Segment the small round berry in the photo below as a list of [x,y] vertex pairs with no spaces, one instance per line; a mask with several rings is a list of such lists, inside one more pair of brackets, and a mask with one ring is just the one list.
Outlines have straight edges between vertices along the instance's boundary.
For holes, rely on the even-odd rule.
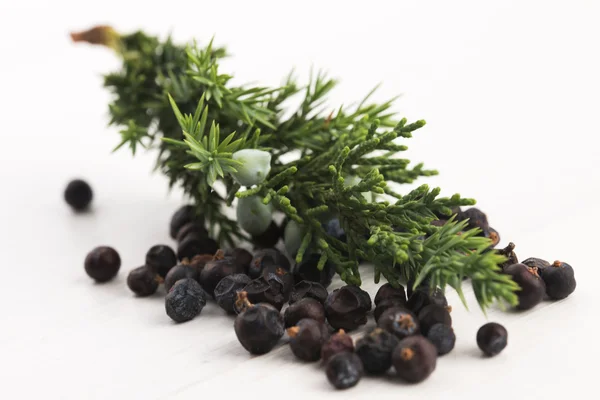
[[343,352],[354,352],[354,344],[351,336],[345,333],[344,330],[340,330],[331,336],[328,341],[323,344],[321,351],[321,358],[325,363],[332,357],[336,354]]
[[186,236],[193,234],[197,236],[204,237],[208,237],[208,232],[205,227],[204,222],[195,220],[187,223],[180,228],[175,239],[178,243],[184,240]]
[[405,381],[412,383],[416,383],[421,382],[428,378],[435,369],[437,360],[437,348],[423,336],[410,336],[400,341],[398,345],[394,350],[392,356],[392,361],[398,376]]
[[215,299],[220,307],[230,314],[235,314],[235,309],[234,305],[237,299],[237,293],[241,291],[251,280],[246,274],[234,274],[225,277],[218,283],[215,289]]
[[237,221],[240,227],[251,235],[259,235],[265,232],[269,227],[272,221],[273,208],[271,204],[263,204],[261,196],[250,196],[238,199],[238,203],[236,209]]
[[376,375],[383,374],[391,368],[392,364],[392,353],[399,341],[394,335],[380,328],[376,327],[367,332],[364,337],[358,340],[356,344],[356,353],[361,359],[365,371],[370,374]]
[[198,316],[206,304],[206,295],[199,283],[192,279],[188,278],[177,281],[173,287],[169,291],[165,298],[165,306],[167,315],[176,322],[180,323],[188,321]]
[[467,227],[469,229],[479,228],[484,232],[489,231],[489,225],[488,220],[486,214],[477,208],[475,206],[464,211],[460,215],[460,220],[468,220]]
[[140,297],[144,297],[149,296],[155,293],[159,284],[156,273],[146,266],[141,266],[130,271],[127,278],[127,284],[130,290]]
[[216,241],[210,238],[193,234],[188,234],[179,244],[177,250],[177,257],[180,261],[185,258],[192,259],[194,256],[204,254],[214,254],[218,249],[218,245]]
[[337,389],[346,389],[354,386],[361,380],[363,373],[363,366],[361,360],[356,354],[348,352],[342,352],[331,357],[327,363],[326,370],[326,375],[330,383]]
[[251,304],[247,298],[245,292],[238,292],[237,308],[243,310],[235,319],[234,327],[237,338],[245,349],[252,354],[258,355],[267,353],[272,350],[284,334],[284,326],[283,319],[279,311],[269,304]]
[[309,318],[324,324],[325,320],[325,312],[322,304],[317,300],[310,298],[304,298],[299,301],[294,303],[287,308],[284,313],[285,328],[296,325],[301,319]]
[[68,205],[74,210],[79,212],[84,210],[88,208],[92,200],[93,196],[93,192],[89,184],[81,179],[76,179],[69,182],[64,192],[64,198]]
[[170,222],[170,234],[171,238],[176,239],[180,230],[188,223],[199,221],[201,224],[203,220],[203,216],[197,213],[197,208],[192,205],[186,205],[179,208],[173,215]]
[[267,151],[255,149],[243,149],[233,153],[232,158],[234,160],[239,161],[243,164],[235,167],[236,172],[231,172],[232,177],[241,185],[248,187],[262,183],[270,173],[271,153]]
[[155,245],[149,249],[146,255],[146,265],[162,278],[165,278],[170,269],[174,267],[177,263],[177,258],[175,253],[169,246],[165,245]]
[[431,290],[429,286],[421,286],[412,292],[407,302],[407,307],[414,313],[418,315],[421,310],[426,306],[432,304],[436,304],[444,307],[448,305],[447,300],[442,290],[436,287],[435,289]]
[[420,330],[419,323],[416,317],[407,309],[400,307],[392,307],[385,311],[378,319],[377,324],[379,327],[391,333],[401,340],[410,336],[419,334]]
[[527,310],[533,308],[543,300],[546,292],[546,288],[544,282],[537,273],[537,268],[530,268],[523,264],[514,264],[514,265],[507,267],[504,272],[509,275],[518,284],[521,289],[516,292],[519,302],[516,308],[522,310]]
[[211,296],[215,298],[215,288],[222,279],[227,276],[237,274],[243,274],[245,271],[243,267],[238,264],[232,259],[228,258],[210,261],[205,264],[199,275],[199,281],[204,290]]
[[246,271],[247,271],[252,260],[253,256],[248,250],[241,248],[228,248],[223,251],[223,256],[232,258],[236,264],[237,264],[241,267]]
[[290,337],[290,347],[294,355],[301,360],[311,362],[319,360],[321,356],[321,350],[324,343],[328,340],[330,335],[325,324],[311,319],[306,318],[300,320],[293,326],[287,329],[288,336]]
[[380,304],[380,302],[393,298],[405,303],[406,303],[406,295],[404,287],[400,285],[396,287],[392,286],[390,283],[386,283],[379,288],[374,299],[374,302],[376,306]]
[[448,307],[444,307],[436,304],[430,304],[421,310],[418,315],[419,322],[422,334],[426,336],[433,325],[440,323],[450,326],[452,326],[452,319],[449,312]]
[[266,230],[262,233],[258,235],[252,235],[251,241],[254,245],[255,248],[271,248],[276,246],[279,241],[281,237],[281,232],[279,227],[273,220]]
[[546,286],[546,292],[549,297],[554,300],[560,300],[569,296],[576,288],[576,282],[573,268],[567,263],[559,261],[555,261],[552,265],[542,270],[541,276]]
[[246,285],[243,290],[245,291],[250,302],[255,303],[266,303],[270,304],[278,310],[278,311],[282,309],[288,297],[285,292],[284,288],[285,286],[283,282],[274,277],[270,281],[260,278],[253,280]]
[[370,297],[368,293],[356,286],[351,285],[347,285],[333,291],[328,297],[325,303],[325,310],[328,322],[335,329],[343,329],[347,331],[355,330],[360,326],[366,324],[367,320],[367,314],[371,309],[372,305]]
[[476,338],[478,347],[488,356],[494,356],[500,353],[507,345],[507,340],[508,334],[506,329],[500,324],[491,322],[484,325],[478,330]]
[[387,299],[381,300],[380,301],[375,308],[373,312],[374,317],[376,322],[378,322],[380,317],[387,309],[399,307],[405,309],[406,307],[406,301],[400,298],[392,297]]
[[531,257],[521,262],[525,265],[532,268],[534,267],[537,268],[539,274],[541,275],[543,270],[551,265],[548,261],[539,258]]
[[92,250],[86,257],[84,264],[85,270],[88,275],[97,282],[103,283],[113,279],[117,274],[120,268],[121,262],[120,256],[113,248],[106,246],[99,246]]
[[426,337],[436,348],[439,355],[444,355],[448,353],[453,349],[455,345],[456,337],[452,327],[442,323],[437,323],[430,328]]
[[322,304],[324,304],[327,298],[328,294],[327,289],[317,282],[306,281],[302,281],[297,283],[294,287],[290,296],[289,305],[293,304],[299,301],[304,298],[310,298],[314,299],[318,301]]
[[261,276],[264,269],[269,266],[273,266],[280,267],[286,270],[290,271],[290,263],[286,256],[277,249],[272,248],[270,249],[261,249],[255,252],[249,266],[248,275],[253,279],[259,278]]
[[198,281],[200,272],[207,260],[212,260],[212,255],[203,255],[194,257],[193,261],[184,260],[179,264],[170,269],[164,280],[164,286],[166,291],[169,292],[172,286],[181,279],[188,278]]

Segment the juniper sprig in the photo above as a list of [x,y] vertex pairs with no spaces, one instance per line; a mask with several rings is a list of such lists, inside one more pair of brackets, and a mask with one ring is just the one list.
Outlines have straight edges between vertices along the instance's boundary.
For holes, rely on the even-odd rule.
[[[134,154],[139,147],[158,149],[157,166],[169,179],[171,186],[180,185],[203,215],[221,244],[232,245],[248,236],[223,211],[237,198],[256,196],[296,223],[301,231],[302,242],[295,257],[299,263],[307,252],[320,254],[319,269],[330,261],[345,282],[360,285],[359,261],[363,260],[374,265],[376,282],[382,276],[394,285],[416,278],[415,286],[427,279],[432,286],[454,287],[465,303],[461,288],[463,277],[470,277],[479,306],[484,309],[498,299],[515,305],[518,286],[497,267],[506,258],[491,250],[491,242],[476,229],[467,230],[467,221],[454,221],[451,208],[476,203],[459,195],[439,198],[440,190],[423,185],[405,195],[398,192],[400,185],[437,172],[398,156],[408,148],[403,143],[425,124],[424,120],[408,123],[405,119],[397,120],[391,109],[394,100],[379,104],[369,102],[370,94],[354,107],[341,107],[332,113],[325,109],[326,96],[338,82],[319,73],[304,86],[299,85],[290,74],[281,87],[234,86],[230,76],[219,71],[219,61],[226,56],[225,49],[215,47],[212,42],[203,47],[196,44],[178,45],[169,39],[163,41],[140,32],[122,36],[109,27],[98,27],[72,36],[74,40],[105,45],[114,49],[124,62],[121,70],[105,76],[105,86],[115,94],[110,106],[111,124],[122,127],[120,147],[127,145]],[[270,167],[260,181],[250,187],[241,187],[239,176],[254,166],[233,154],[245,149],[259,149],[269,152]],[[345,242],[327,234],[322,221],[337,217],[347,237]],[[294,96],[303,96],[300,105],[290,115],[287,101]],[[441,227],[430,224],[442,214],[450,220]]]

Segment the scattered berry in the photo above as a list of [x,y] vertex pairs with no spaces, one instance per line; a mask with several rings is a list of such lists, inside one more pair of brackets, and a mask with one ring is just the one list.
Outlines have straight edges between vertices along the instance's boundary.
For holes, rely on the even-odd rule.
[[141,297],[149,296],[155,293],[159,284],[156,273],[147,266],[141,266],[130,271],[127,278],[127,285],[132,292]]
[[194,235],[202,237],[208,237],[208,232],[205,227],[203,221],[193,221],[187,223],[180,228],[175,239],[178,243],[182,241],[189,235]]
[[68,205],[74,210],[79,212],[84,210],[88,208],[92,200],[93,196],[93,191],[88,183],[80,179],[76,179],[69,182],[64,192],[64,198]]
[[237,303],[236,307],[242,311],[236,318],[234,325],[236,336],[244,348],[252,354],[263,354],[267,353],[273,349],[284,333],[284,328],[283,319],[278,310],[271,305],[266,303],[256,304],[250,304],[244,291],[238,293]]
[[321,351],[321,358],[325,363],[332,357],[336,354],[343,352],[354,352],[354,344],[352,338],[348,335],[342,330],[339,330],[338,332],[330,336],[329,340],[323,344]]
[[185,225],[191,222],[198,222],[202,223],[203,219],[203,216],[197,214],[196,209],[193,205],[185,205],[178,209],[173,215],[170,222],[170,234],[171,238],[176,239],[180,230]]
[[290,264],[286,256],[277,249],[260,249],[254,253],[254,257],[250,263],[248,276],[253,279],[259,278],[261,275],[264,268],[268,266],[277,266],[289,271],[290,269]]
[[165,245],[155,245],[149,249],[146,255],[146,265],[162,278],[165,278],[170,269],[174,267],[177,263],[177,258],[175,253],[169,246]]
[[489,225],[488,220],[486,214],[477,208],[473,207],[461,212],[459,220],[468,220],[467,229],[472,229],[477,228],[481,229],[483,233],[489,230]]
[[253,280],[245,286],[243,290],[247,293],[248,300],[253,303],[266,303],[270,304],[278,310],[281,310],[287,300],[287,296],[285,295],[283,282],[274,277],[270,281],[260,278]]
[[219,306],[229,314],[235,314],[235,310],[234,306],[237,299],[237,293],[243,289],[251,280],[246,274],[234,274],[225,277],[218,283],[214,291],[216,300]]
[[456,337],[454,332],[451,326],[441,323],[437,323],[432,326],[429,330],[427,335],[427,339],[436,347],[438,355],[444,355],[448,353],[453,349],[455,345]]
[[270,284],[273,285],[281,286],[281,290],[285,297],[286,301],[288,301],[292,291],[294,287],[294,278],[289,272],[282,268],[274,265],[264,267],[261,278],[266,281]]
[[301,281],[295,285],[290,296],[289,304],[292,304],[304,298],[312,298],[318,301],[322,304],[324,304],[327,298],[328,294],[327,290],[318,282],[305,281]]
[[200,272],[199,281],[204,290],[215,299],[215,289],[219,282],[225,277],[231,275],[244,273],[245,272],[244,268],[239,265],[233,260],[228,258],[218,259],[207,262],[204,267]]
[[441,289],[436,287],[433,291],[428,287],[421,286],[415,290],[409,298],[407,302],[407,306],[416,316],[425,307],[431,304],[436,304],[444,307],[448,305],[447,300],[444,294]]
[[321,254],[304,255],[302,262],[295,265],[293,269],[294,278],[298,282],[305,280],[306,281],[319,282],[322,286],[326,288],[331,284],[333,276],[335,275],[335,268],[330,262],[326,262],[322,270],[317,268]]
[[177,281],[169,291],[165,298],[165,306],[167,315],[176,322],[180,323],[188,321],[198,316],[206,304],[206,294],[198,282],[193,279],[188,278]]
[[120,269],[121,261],[119,254],[113,248],[106,246],[100,246],[95,248],[86,256],[84,264],[85,270],[88,275],[97,282],[101,283],[106,282],[114,278]]
[[548,261],[538,258],[531,257],[521,262],[523,264],[529,267],[534,267],[538,269],[538,274],[541,275],[543,270],[551,265]]
[[518,263],[518,258],[515,252],[514,251],[515,247],[516,247],[514,243],[510,242],[505,248],[497,251],[497,253],[506,257],[507,257],[507,261],[506,261],[499,266],[504,270],[510,266]]
[[328,297],[325,303],[325,310],[328,322],[335,329],[342,329],[349,331],[356,329],[360,326],[366,324],[367,320],[367,313],[371,310],[372,304],[368,293],[356,286],[347,285],[333,291]]
[[212,260],[212,255],[201,255],[195,257],[190,261],[186,259],[179,264],[170,269],[165,278],[164,283],[165,290],[169,292],[171,288],[178,280],[188,278],[198,281],[200,272],[208,260]]
[[361,360],[356,354],[349,352],[342,352],[331,357],[327,363],[326,370],[326,374],[329,381],[336,389],[346,389],[354,386],[361,380],[363,373],[363,366]]
[[294,303],[287,308],[284,313],[285,328],[296,325],[301,319],[309,318],[324,324],[325,320],[325,313],[323,305],[317,300],[310,298],[304,298],[299,301]]
[[491,322],[484,325],[478,330],[476,339],[478,347],[488,356],[494,356],[500,353],[507,345],[507,338],[508,334],[506,329],[500,324]]
[[406,301],[399,298],[394,297],[382,300],[381,300],[374,310],[373,313],[376,323],[383,313],[388,309],[398,307],[402,308],[406,308]]
[[329,333],[325,324],[321,322],[306,318],[301,320],[294,326],[287,329],[288,336],[290,337],[290,346],[294,355],[301,360],[310,362],[319,360],[321,355],[321,350],[323,345],[329,338]]
[[392,362],[392,353],[399,341],[394,335],[378,327],[376,327],[367,332],[364,337],[358,340],[356,344],[356,353],[361,359],[364,369],[367,373],[376,375],[383,374],[391,368]]
[[273,220],[266,230],[262,233],[258,235],[253,235],[251,240],[255,247],[256,248],[271,248],[275,246],[278,242],[281,237],[281,231],[278,225],[274,221]]
[[527,310],[533,308],[543,300],[546,290],[544,282],[539,276],[537,272],[537,268],[530,268],[523,264],[515,264],[505,269],[505,273],[511,276],[514,282],[522,289],[516,292],[519,302],[516,308],[522,310]]
[[399,377],[404,380],[411,383],[417,383],[422,381],[429,377],[436,367],[437,357],[437,348],[423,336],[410,336],[400,341],[398,345],[394,350],[392,356],[392,362]]
[[210,238],[198,235],[193,233],[186,236],[179,244],[177,250],[177,257],[180,261],[186,258],[190,259],[197,255],[206,254],[214,254],[218,250],[218,246],[217,242]]
[[450,326],[452,326],[452,319],[449,312],[447,307],[435,304],[430,304],[422,309],[418,314],[418,318],[422,334],[426,336],[433,325],[440,323]]
[[248,251],[242,248],[230,248],[223,251],[224,257],[229,257],[233,259],[238,265],[244,269],[245,273],[247,273],[250,264],[253,258],[252,254]]
[[405,304],[406,304],[406,296],[405,292],[404,287],[400,285],[396,288],[391,285],[390,283],[386,283],[379,288],[375,297],[374,302],[377,307],[382,301],[390,299],[397,299]]
[[376,324],[381,328],[395,335],[399,339],[401,340],[409,336],[420,334],[420,327],[417,319],[411,311],[401,307],[395,307],[387,310],[381,315]]
[[576,288],[576,282],[573,268],[567,263],[558,261],[554,261],[552,265],[543,269],[541,275],[546,287],[546,292],[549,297],[554,300],[560,300],[569,296]]

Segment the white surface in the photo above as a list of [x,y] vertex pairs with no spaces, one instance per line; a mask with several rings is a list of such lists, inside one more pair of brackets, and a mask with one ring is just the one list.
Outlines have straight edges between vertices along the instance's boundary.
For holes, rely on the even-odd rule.
[[[341,5],[306,0],[287,7],[288,2],[130,2],[4,1],[0,3],[0,42],[2,89],[0,100],[0,241],[2,269],[0,351],[2,398],[129,399],[221,399],[234,392],[260,398],[335,398],[474,399],[567,398],[575,388],[595,390],[597,356],[597,237],[600,176],[597,164],[599,79],[597,1],[402,2],[345,2]],[[379,100],[402,92],[397,109],[411,120],[425,118],[429,124],[409,141],[409,158],[440,170],[442,175],[425,181],[443,187],[445,195],[457,192],[477,198],[506,243],[513,240],[521,257],[563,258],[575,267],[578,287],[574,295],[561,303],[546,303],[525,314],[489,312],[489,319],[505,324],[509,332],[509,347],[496,359],[481,359],[475,344],[475,332],[486,319],[471,300],[471,312],[465,311],[451,294],[454,324],[458,339],[455,351],[439,360],[437,370],[426,383],[412,386],[365,378],[353,391],[334,393],[316,364],[297,363],[285,345],[263,357],[250,358],[236,341],[231,322],[211,303],[197,320],[176,326],[165,316],[162,296],[135,300],[124,284],[127,272],[142,263],[147,247],[168,240],[167,221],[179,202],[178,192],[167,196],[165,179],[151,173],[153,155],[141,156],[133,162],[127,151],[109,154],[119,140],[115,130],[105,128],[108,94],[102,89],[100,75],[119,65],[109,51],[70,44],[67,33],[99,23],[110,23],[123,32],[140,27],[162,35],[171,30],[177,39],[210,39],[228,45],[234,56],[224,67],[240,79],[276,85],[293,64],[304,78],[311,64],[329,70],[343,82],[331,100],[333,105],[357,100],[375,84],[383,82]],[[83,260],[88,250],[101,243],[117,247],[124,262],[115,282],[95,286],[83,272]],[[94,214],[74,217],[62,201],[62,188],[72,176],[84,176],[95,189]]]

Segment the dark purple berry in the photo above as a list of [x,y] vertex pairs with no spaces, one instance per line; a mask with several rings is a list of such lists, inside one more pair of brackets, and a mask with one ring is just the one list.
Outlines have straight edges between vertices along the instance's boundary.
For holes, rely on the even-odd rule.
[[176,322],[180,323],[188,321],[198,316],[206,304],[206,294],[197,281],[188,278],[177,281],[169,291],[165,298],[165,306],[167,315]]
[[114,278],[120,269],[121,261],[119,254],[113,248],[106,246],[100,246],[95,248],[86,256],[84,264],[85,270],[88,275],[97,282],[101,283],[106,282]]
[[68,205],[74,210],[78,212],[82,211],[88,208],[91,202],[93,197],[93,193],[90,185],[86,182],[80,179],[76,179],[69,182],[64,192],[64,198]]
[[212,297],[215,298],[215,289],[218,284],[224,277],[236,274],[240,274],[245,272],[244,268],[239,265],[229,258],[222,259],[218,259],[207,262],[201,271],[199,277],[199,281],[204,290]]
[[363,373],[363,366],[361,360],[356,354],[348,352],[343,352],[335,355],[328,360],[326,368],[326,375],[330,383],[337,389],[346,389],[354,386],[361,380]]
[[429,289],[430,285],[430,283],[428,279],[427,278],[422,281],[418,287],[415,287],[415,280],[416,279],[413,278],[409,279],[406,286],[407,298],[408,300],[412,296],[413,292],[419,289]]
[[250,302],[255,303],[267,303],[273,305],[277,310],[281,310],[288,298],[284,291],[284,286],[283,282],[275,277],[272,277],[272,279],[268,281],[262,278],[255,279],[246,285],[243,290],[247,292],[247,296]]
[[193,279],[199,281],[200,272],[208,260],[212,260],[212,255],[200,255],[192,259],[192,261],[184,260],[179,264],[170,269],[164,280],[164,286],[166,291],[169,292],[173,285],[179,280],[187,278]]
[[146,265],[162,278],[165,278],[170,269],[174,267],[177,263],[177,258],[174,251],[170,247],[166,245],[155,245],[149,249],[146,255]]
[[203,216],[197,214],[195,206],[190,205],[185,205],[178,209],[173,215],[170,222],[170,235],[173,239],[177,238],[180,229],[185,225],[191,222],[199,221],[201,224],[203,220]]
[[239,292],[236,308],[243,310],[236,318],[234,325],[236,336],[244,348],[252,354],[258,355],[267,353],[273,349],[284,333],[284,328],[283,319],[278,310],[271,305],[266,303],[258,304],[251,304],[245,295],[245,292]]
[[323,344],[321,351],[321,358],[325,363],[332,357],[336,354],[343,352],[354,352],[354,344],[351,336],[347,335],[343,330],[339,330],[338,332],[330,336],[329,340]]
[[406,309],[406,301],[399,298],[394,297],[380,301],[378,305],[374,309],[373,313],[376,323],[383,313],[390,308],[394,308],[398,307]]
[[214,254],[218,250],[218,246],[217,242],[210,238],[194,234],[188,234],[179,244],[177,250],[177,257],[180,261],[186,258],[190,259],[197,255],[206,254]]
[[229,314],[235,314],[235,303],[237,299],[237,295],[251,280],[246,274],[235,274],[224,277],[217,285],[214,291],[216,300],[219,306]]
[[372,304],[368,293],[356,286],[347,285],[333,291],[328,297],[325,303],[325,310],[328,322],[335,329],[343,329],[347,331],[351,331],[356,329],[360,326],[366,324],[367,320],[367,313],[371,310]]
[[534,258],[532,257],[522,261],[522,265],[523,264],[529,267],[533,267],[537,268],[538,274],[541,276],[543,270],[551,265],[548,261],[538,258]]
[[319,360],[321,356],[321,350],[324,343],[328,340],[330,335],[326,325],[322,322],[311,319],[302,319],[293,326],[287,329],[288,336],[290,337],[290,346],[294,355],[301,360],[311,362]]
[[448,305],[447,300],[442,290],[438,288],[432,290],[428,287],[421,286],[412,293],[407,302],[407,307],[417,315],[425,307],[431,304],[436,304],[444,307]]
[[282,268],[272,265],[264,268],[260,278],[272,284],[282,285],[282,290],[287,302],[292,292],[294,287],[294,280],[293,276],[289,272]]
[[406,296],[405,291],[403,286],[399,285],[396,287],[392,286],[390,283],[386,283],[379,288],[375,297],[374,302],[376,306],[380,304],[380,302],[393,298],[398,299],[406,304]]
[[510,242],[504,249],[497,250],[497,253],[503,256],[507,257],[507,261],[504,262],[499,266],[504,270],[510,266],[518,263],[518,258],[515,252],[514,251],[515,247],[516,247],[514,243]]
[[416,383],[421,382],[428,378],[435,369],[437,360],[437,348],[423,336],[410,336],[400,341],[398,345],[394,350],[392,356],[392,362],[395,368],[397,374],[401,379],[411,383]]
[[449,307],[444,307],[440,305],[434,304],[430,304],[422,309],[418,314],[418,318],[422,334],[426,336],[433,325],[440,323],[450,326],[452,326],[452,319],[449,311]]
[[321,284],[317,282],[305,281],[301,281],[295,285],[290,296],[289,304],[293,304],[303,298],[312,298],[324,304],[327,298],[328,294],[327,290]]
[[331,284],[333,276],[335,275],[335,267],[330,262],[326,262],[322,270],[317,268],[321,255],[312,253],[314,254],[304,256],[302,262],[294,266],[293,272],[296,282],[305,281],[319,282],[322,286],[326,288]]
[[317,300],[310,298],[304,298],[288,307],[285,311],[284,316],[285,328],[296,325],[301,319],[309,318],[324,324],[325,320],[325,312],[322,304]]
[[573,268],[567,263],[558,261],[554,261],[552,265],[542,270],[541,277],[545,283],[547,296],[554,300],[560,300],[569,296],[576,288],[576,282]]
[[367,373],[376,375],[383,374],[391,368],[392,364],[392,353],[399,341],[394,335],[378,327],[376,327],[367,332],[364,337],[358,340],[356,344],[356,353],[361,359],[364,369]]
[[127,278],[127,285],[132,292],[141,297],[149,296],[155,293],[159,285],[159,276],[157,280],[157,274],[147,266],[141,266],[130,271]]
[[245,249],[241,248],[231,248],[223,250],[224,257],[228,257],[232,259],[247,272],[253,257],[251,253]]
[[507,267],[504,272],[509,275],[518,284],[520,288],[516,293],[517,294],[519,303],[515,308],[522,310],[527,310],[533,308],[542,301],[545,295],[546,289],[544,282],[539,276],[536,268],[530,268],[523,264],[514,264],[514,265]]
[[275,247],[281,237],[282,233],[279,226],[273,220],[267,229],[267,230],[259,235],[252,235],[251,241],[255,246],[255,248],[259,249],[270,248]]
[[463,211],[460,215],[460,220],[468,220],[467,229],[471,229],[478,228],[484,232],[488,231],[489,227],[488,220],[486,214],[477,208],[473,207]]
[[407,309],[399,307],[395,307],[387,310],[381,315],[376,324],[381,328],[395,335],[399,339],[401,340],[409,336],[420,334],[420,327],[417,318]]
[[208,237],[208,232],[205,227],[203,222],[199,221],[193,221],[187,223],[180,228],[178,232],[176,237],[176,241],[179,242],[183,241],[188,235],[195,235],[201,237]]
[[286,256],[277,249],[260,249],[254,253],[254,257],[250,263],[248,276],[253,279],[259,278],[261,276],[263,269],[267,266],[275,266],[280,267],[288,271],[290,270],[290,263]]
[[436,347],[438,355],[444,355],[448,353],[453,349],[455,345],[456,337],[452,327],[442,323],[437,323],[432,326],[429,330],[427,335],[427,339]]
[[493,248],[498,245],[501,239],[498,231],[491,227],[487,227],[489,228],[487,230],[483,232],[485,237],[491,240],[492,242],[491,247]]
[[494,356],[500,353],[507,345],[507,340],[508,334],[506,329],[500,324],[491,322],[484,325],[478,330],[476,339],[478,347],[488,356]]

